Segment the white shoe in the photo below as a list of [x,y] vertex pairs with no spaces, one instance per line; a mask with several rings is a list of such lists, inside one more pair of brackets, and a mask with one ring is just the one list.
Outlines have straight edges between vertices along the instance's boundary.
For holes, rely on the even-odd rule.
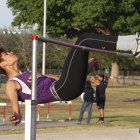
[[81,122],[79,121],[77,121],[76,124],[81,124]]
[[137,32],[136,35],[136,39],[137,47],[133,50],[132,51],[135,57],[138,58],[140,57],[140,33]]
[[101,124],[105,122],[104,121],[99,119],[96,123],[97,123]]

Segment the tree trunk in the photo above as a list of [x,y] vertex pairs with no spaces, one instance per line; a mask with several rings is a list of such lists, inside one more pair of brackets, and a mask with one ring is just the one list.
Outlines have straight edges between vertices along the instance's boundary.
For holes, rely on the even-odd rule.
[[111,66],[111,70],[110,83],[113,85],[119,84],[118,83],[119,69],[119,66],[117,62],[112,62]]

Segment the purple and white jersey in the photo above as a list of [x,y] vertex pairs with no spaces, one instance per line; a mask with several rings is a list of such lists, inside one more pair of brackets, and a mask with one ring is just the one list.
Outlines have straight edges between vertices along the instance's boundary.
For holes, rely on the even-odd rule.
[[[51,102],[56,101],[57,101],[57,100],[52,93],[52,90],[51,89],[53,84],[56,80],[52,78],[50,78],[46,76],[42,76],[37,79],[37,100],[38,104]],[[32,73],[29,71],[23,73],[22,74],[15,77],[8,79],[10,80],[14,80],[18,82],[21,86],[21,91],[19,91],[18,97],[19,101],[23,101],[23,102],[27,99],[31,99],[31,79]]]

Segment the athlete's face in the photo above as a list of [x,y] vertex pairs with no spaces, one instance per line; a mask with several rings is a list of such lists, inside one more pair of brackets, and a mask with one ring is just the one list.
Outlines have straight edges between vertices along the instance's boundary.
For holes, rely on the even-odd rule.
[[12,53],[14,52],[10,52],[4,51],[6,52],[2,52],[1,55],[1,62],[0,63],[2,63],[6,65],[10,65],[9,66],[14,64],[14,63],[18,62],[18,57],[17,56]]

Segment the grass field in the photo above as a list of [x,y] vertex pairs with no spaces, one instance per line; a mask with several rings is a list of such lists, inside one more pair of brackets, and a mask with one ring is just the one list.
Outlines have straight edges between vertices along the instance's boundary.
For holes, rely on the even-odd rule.
[[[91,124],[89,125],[85,125],[86,122],[87,112],[85,112],[83,121],[82,125],[75,124],[69,127],[49,128],[39,129],[36,131],[41,132],[48,130],[46,131],[48,132],[52,132],[52,128],[54,133],[54,131],[60,132],[59,131],[75,130],[74,131],[87,129],[113,129],[120,128],[118,129],[131,128],[140,128],[140,86],[128,86],[124,85],[126,86],[108,87],[106,91],[106,95],[107,101],[106,99],[105,118],[105,123],[103,124],[97,124],[96,122],[98,119],[98,113],[99,113],[97,109],[96,104],[93,104],[93,110]],[[50,105],[52,106],[53,110],[50,111],[50,118],[53,120],[59,120],[68,119],[69,114],[67,110],[67,106],[65,105],[54,104]],[[77,120],[78,118],[81,105],[81,100],[82,99],[78,98],[72,101],[72,112],[71,117],[72,115],[72,120]],[[45,107],[42,107],[42,109],[40,112],[40,120],[46,120],[47,112]],[[7,99],[4,94],[4,88],[0,88],[0,102],[6,102],[8,103]],[[8,106],[7,120],[10,114],[10,109]],[[23,119],[24,117],[24,107],[20,107],[22,108]],[[1,113],[0,116],[2,115]]]

